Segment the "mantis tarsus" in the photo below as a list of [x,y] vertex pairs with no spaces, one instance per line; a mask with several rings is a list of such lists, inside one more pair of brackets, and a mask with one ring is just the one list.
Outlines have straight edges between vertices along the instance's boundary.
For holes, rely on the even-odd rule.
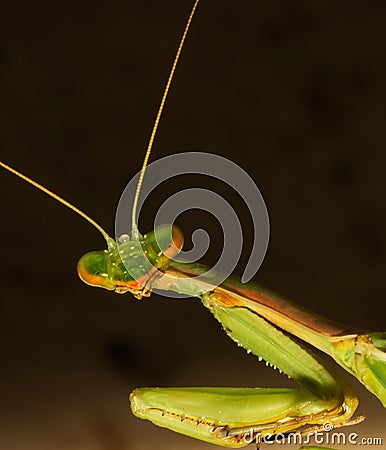
[[[242,435],[252,429],[255,434],[267,432],[272,433],[293,430],[304,424],[321,425],[328,419],[338,425],[346,423],[356,408],[355,395],[340,377],[334,378],[315,360],[277,330],[276,325],[329,353],[334,351],[328,335],[351,335],[355,336],[356,332],[329,324],[325,325],[326,334],[318,332],[324,321],[307,316],[303,321],[291,320],[291,315],[282,314],[286,307],[282,302],[275,306],[269,303],[275,297],[251,286],[255,297],[268,299],[268,307],[261,307],[244,293],[245,286],[238,287],[233,280],[230,286],[211,290],[202,297],[203,302],[215,315],[233,338],[258,355],[262,356],[309,387],[312,394],[301,393],[293,391],[251,391],[195,390],[179,391],[139,390],[132,394],[132,402],[135,413],[162,425],[221,445],[234,445],[243,444]],[[385,347],[385,335],[364,336],[363,343],[355,352],[355,362],[364,374],[373,373],[376,379],[369,379],[367,385],[385,404],[385,357],[383,352]],[[174,279],[173,285],[165,285],[162,278],[152,280],[147,287],[170,288],[184,292],[194,292],[195,286],[190,285],[190,276],[200,270],[200,266],[185,267],[170,262],[165,258],[156,258],[159,248],[155,250],[153,263]],[[95,255],[84,257],[79,264],[80,275],[87,283],[114,289],[117,285],[118,274],[101,277],[105,270],[89,268],[95,263]],[[251,329],[248,333],[240,326],[242,322],[260,332],[270,346],[274,341],[283,346],[283,352],[274,353],[272,347],[263,348]],[[240,399],[252,393],[256,398],[256,410],[253,418],[247,417],[251,407],[241,413]],[[127,280],[121,280],[120,290],[128,289],[141,296],[142,287]],[[228,427],[229,415],[221,423],[214,410],[229,408],[229,414],[235,414],[232,425]],[[115,242],[106,236],[110,247],[110,254],[119,262]],[[303,356],[289,365],[281,357],[287,358],[293,344],[293,356]],[[266,410],[268,403],[278,407],[269,418],[260,407]],[[319,371],[320,378],[312,379],[312,374],[306,375],[304,366],[313,367],[312,373]],[[237,395],[237,407],[231,404],[224,394]],[[183,240],[175,229],[175,242],[179,248]],[[147,238],[139,239],[145,247],[153,236],[150,232]],[[197,410],[205,402],[209,402],[202,412]],[[103,252],[97,255],[105,259],[107,254]],[[278,401],[272,399],[273,394],[280,397]],[[181,422],[182,415],[190,416]],[[337,354],[335,359],[345,358]],[[310,358],[308,363],[304,364],[305,358]],[[192,410],[186,409],[186,401]],[[148,411],[149,404],[154,406]],[[347,343],[351,338],[343,339]],[[249,342],[250,336],[255,337]],[[315,409],[310,409],[312,403]],[[270,322],[263,321],[262,317]]]

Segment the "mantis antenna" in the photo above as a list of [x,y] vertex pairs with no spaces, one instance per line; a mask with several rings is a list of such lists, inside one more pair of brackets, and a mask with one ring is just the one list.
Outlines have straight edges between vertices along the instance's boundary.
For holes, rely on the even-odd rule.
[[0,166],[7,170],[15,175],[48,195],[64,205],[82,217],[94,226],[102,235],[108,244],[111,239],[107,232],[96,222],[85,213],[81,210],[76,207],[66,200],[61,197],[25,175],[4,163],[5,162],[0,161]]
[[196,0],[192,8],[190,15],[188,19],[175,56],[169,75],[163,94],[150,137],[144,158],[133,202],[132,215],[132,236],[135,240],[139,240],[138,230],[136,220],[136,214],[139,197],[146,169],[153,145],[159,123],[170,88],[173,78],[187,34],[199,1],[200,0]]
[[[139,196],[148,161],[151,151],[156,133],[173,77],[191,22],[199,0],[196,0],[194,4],[187,22],[175,57],[173,63],[156,117],[151,134],[145,155],[134,199],[132,213],[132,228],[133,238],[138,240],[138,230],[135,218]],[[86,220],[100,232],[106,241],[109,247],[114,241],[100,225],[80,209],[76,207],[66,200],[25,175],[1,161],[0,162],[0,166],[48,195],[57,201],[73,211]]]

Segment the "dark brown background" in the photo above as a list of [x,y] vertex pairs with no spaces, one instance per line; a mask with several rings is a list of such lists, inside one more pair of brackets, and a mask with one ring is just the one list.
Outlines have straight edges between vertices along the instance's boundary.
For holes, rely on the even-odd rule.
[[[266,199],[271,221],[270,249],[256,280],[316,311],[359,328],[385,330],[386,262],[385,168],[386,118],[386,5],[383,1],[361,2],[213,2],[203,1],[195,18],[156,141],[152,159],[182,151],[208,151],[227,157],[245,168],[256,181]],[[1,358],[0,447],[5,449],[96,450],[206,448],[214,447],[176,436],[130,416],[126,396],[137,385],[288,385],[286,378],[280,377],[233,344],[197,300],[179,301],[155,297],[143,302],[88,287],[79,281],[74,268],[80,254],[104,246],[103,241],[89,225],[42,194],[4,172],[1,176],[2,195],[1,320]],[[138,170],[167,75],[191,2],[15,1],[2,3],[0,10],[0,40],[1,158],[75,203],[108,229],[112,231],[116,204],[124,185]],[[361,408],[369,417],[367,424],[354,430],[362,436],[382,436],[386,414],[377,401],[359,388],[363,402]],[[148,211],[142,213],[141,230],[150,228],[155,206],[172,191],[168,185],[149,203]],[[180,220],[187,231],[210,221],[200,213],[193,212]],[[251,229],[246,209],[233,196],[232,201],[243,221],[248,242]],[[212,181],[197,177],[171,187],[210,186]],[[209,265],[216,257],[216,247],[206,260]],[[226,195],[232,194],[220,184],[215,188]],[[239,271],[248,257],[248,244]]]

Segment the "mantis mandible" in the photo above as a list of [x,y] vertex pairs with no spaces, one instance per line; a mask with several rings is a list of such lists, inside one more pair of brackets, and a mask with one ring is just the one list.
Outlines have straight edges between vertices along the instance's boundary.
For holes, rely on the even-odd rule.
[[[246,444],[245,435],[260,439],[269,434],[284,433],[299,429],[310,432],[321,427],[327,421],[337,427],[359,422],[362,418],[351,419],[357,407],[357,399],[354,392],[344,379],[328,368],[289,335],[299,338],[330,355],[344,368],[358,379],[386,405],[386,335],[382,333],[363,333],[335,323],[312,314],[254,284],[243,285],[233,278],[219,286],[196,286],[191,277],[206,270],[202,265],[177,263],[172,258],[183,246],[183,234],[174,226],[171,239],[162,251],[156,240],[165,241],[169,235],[162,228],[141,237],[134,221],[130,240],[116,242],[102,228],[83,213],[57,196],[5,164],[1,163],[4,168],[23,178],[82,215],[102,233],[107,243],[107,250],[86,254],[78,263],[79,276],[88,284],[119,292],[129,292],[138,298],[150,295],[152,288],[171,290],[199,297],[220,323],[231,338],[245,348],[292,377],[307,388],[309,392],[292,389],[238,389],[234,388],[138,389],[131,394],[131,403],[134,414],[160,425],[190,436],[220,445],[238,447]],[[155,278],[151,272],[142,274],[139,280],[126,273],[121,259],[133,258],[131,247],[139,246],[147,250],[152,265],[167,276]],[[149,144],[142,170],[143,178],[161,113],[184,39],[189,26],[189,19],[165,92]]]

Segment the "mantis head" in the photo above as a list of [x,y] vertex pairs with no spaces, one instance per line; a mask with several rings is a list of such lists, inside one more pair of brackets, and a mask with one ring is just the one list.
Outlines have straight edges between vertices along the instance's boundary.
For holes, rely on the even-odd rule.
[[131,292],[137,297],[145,295],[150,278],[159,270],[161,271],[167,267],[171,258],[178,254],[183,245],[184,239],[181,231],[177,226],[164,225],[143,236],[139,235],[137,240],[126,235],[122,235],[116,242],[109,237],[107,250],[89,252],[81,257],[77,266],[78,275],[86,284],[96,287],[100,287],[120,293]]

